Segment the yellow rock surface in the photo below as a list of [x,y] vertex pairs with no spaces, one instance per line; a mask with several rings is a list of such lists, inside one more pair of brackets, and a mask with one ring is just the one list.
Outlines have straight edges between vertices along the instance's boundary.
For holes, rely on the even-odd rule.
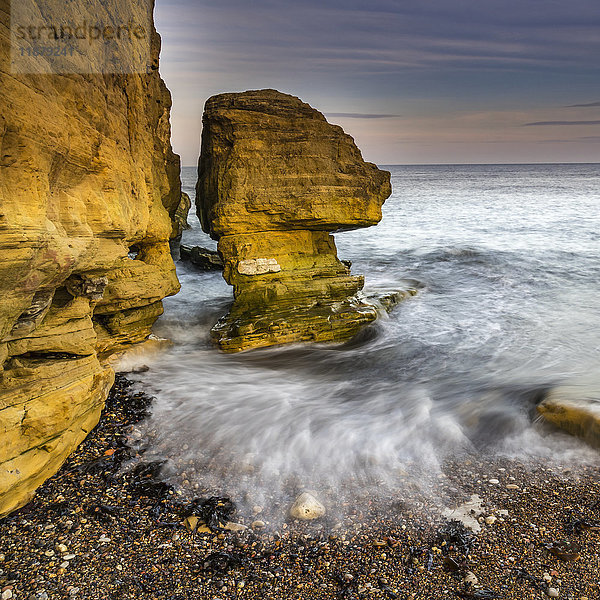
[[545,420],[575,436],[582,438],[594,447],[600,448],[600,385],[593,380],[587,381],[581,380],[569,384],[561,385],[549,391],[545,399],[537,406],[537,411]]
[[363,160],[352,138],[338,126],[329,124],[322,114],[297,98],[272,90],[258,90],[234,94],[223,94],[209,98],[205,107],[196,206],[204,230],[218,241],[218,249],[224,261],[224,279],[234,287],[234,302],[229,314],[222,318],[213,329],[213,340],[226,352],[293,342],[328,342],[348,339],[377,316],[377,309],[356,296],[363,286],[363,277],[351,275],[349,269],[338,259],[334,239],[329,232],[373,225],[381,219],[381,206],[391,192],[390,174]]
[[339,127],[328,123],[322,114],[297,98],[273,89],[215,95],[206,102],[203,119],[203,132],[197,191],[197,210],[204,229],[217,239],[224,235],[262,231],[299,229],[331,231],[376,225],[381,219],[381,206],[391,192],[390,174],[363,160],[354,140]]
[[[9,3],[0,1],[0,251],[0,516],[26,502],[38,485],[55,472],[63,461],[96,423],[113,378],[112,369],[103,366],[98,358],[146,338],[162,309],[161,299],[180,289],[169,252],[169,239],[181,228],[172,220],[181,204],[178,157],[171,152],[169,118],[171,97],[157,71],[160,39],[153,29],[151,33],[151,55],[147,74],[119,74],[24,75],[9,72]],[[90,0],[103,11],[117,0]],[[65,5],[65,18],[74,18],[72,6]]]

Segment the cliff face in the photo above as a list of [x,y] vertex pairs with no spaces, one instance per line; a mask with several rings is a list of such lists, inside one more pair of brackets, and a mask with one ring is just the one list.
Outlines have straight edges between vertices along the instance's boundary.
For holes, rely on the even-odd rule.
[[167,240],[179,231],[172,221],[180,202],[179,160],[170,147],[170,95],[158,73],[159,36],[151,29],[151,59],[147,74],[21,75],[9,72],[9,4],[0,0],[0,497],[0,516],[26,502],[38,485],[57,470],[61,463],[96,423],[114,376],[104,360],[110,353],[146,338],[162,310],[161,299],[179,290]]
[[233,352],[250,348],[299,341],[337,341],[349,338],[363,325],[376,317],[376,308],[357,299],[356,295],[363,285],[363,277],[351,275],[349,269],[338,260],[334,240],[329,232],[373,225],[381,219],[381,206],[391,192],[390,174],[364,161],[352,138],[338,126],[329,124],[321,113],[294,97],[271,89],[214,96],[207,101],[203,119],[203,131],[196,204],[203,229],[219,241],[218,248],[225,262],[224,277],[234,288],[234,302],[229,314],[220,320],[213,330],[214,339],[224,351]]

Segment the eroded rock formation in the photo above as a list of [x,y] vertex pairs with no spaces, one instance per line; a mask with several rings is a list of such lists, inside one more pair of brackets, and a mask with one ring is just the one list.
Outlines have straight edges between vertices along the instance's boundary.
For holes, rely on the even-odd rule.
[[362,277],[351,275],[349,268],[338,259],[332,232],[374,225],[381,219],[381,206],[391,192],[390,174],[364,161],[352,138],[338,126],[329,124],[322,114],[297,98],[271,89],[218,95],[207,100],[203,120],[203,131],[196,204],[203,229],[219,241],[218,248],[224,260],[224,277],[234,288],[234,302],[229,314],[220,320],[213,330],[214,338],[222,350],[229,352],[290,342],[311,341],[340,341],[351,337],[365,324],[376,318],[376,308],[356,297],[364,282]]
[[151,57],[147,74],[21,75],[10,72],[8,1],[0,1],[0,516],[26,502],[38,485],[57,470],[61,463],[96,423],[114,375],[104,360],[113,352],[146,338],[162,309],[161,299],[179,289],[169,249],[168,239],[178,234],[180,225],[172,220],[180,204],[179,160],[170,147],[170,95],[158,73],[159,36],[151,31]]

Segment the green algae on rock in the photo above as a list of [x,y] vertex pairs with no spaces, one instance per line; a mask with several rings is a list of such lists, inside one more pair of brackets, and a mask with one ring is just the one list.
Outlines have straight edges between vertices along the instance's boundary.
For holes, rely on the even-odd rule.
[[544,420],[568,432],[573,435],[581,438],[594,447],[600,448],[600,386],[595,378],[587,377],[560,385],[549,391],[547,395],[537,407],[538,412]]
[[329,124],[322,114],[297,98],[274,90],[258,90],[217,95],[207,100],[203,118],[203,130],[196,203],[203,229],[219,242],[218,249],[224,260],[224,279],[234,287],[234,302],[229,314],[222,318],[213,329],[213,338],[223,351],[229,352],[293,342],[329,342],[346,340],[377,317],[377,308],[356,296],[364,284],[363,277],[350,274],[349,268],[338,259],[332,232],[376,225],[381,220],[381,205],[391,193],[390,174],[363,160],[352,138],[338,126]]

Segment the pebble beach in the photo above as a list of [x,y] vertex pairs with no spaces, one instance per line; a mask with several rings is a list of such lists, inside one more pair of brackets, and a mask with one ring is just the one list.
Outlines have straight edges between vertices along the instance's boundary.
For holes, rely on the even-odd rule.
[[[249,511],[236,511],[234,499],[192,497],[160,480],[155,464],[145,463],[127,443],[128,433],[149,411],[153,399],[132,389],[130,381],[119,374],[99,424],[55,476],[45,483],[31,502],[0,522],[0,597],[42,600],[64,598],[207,600],[268,598],[284,600],[390,598],[420,600],[447,598],[558,598],[588,600],[600,598],[600,537],[599,468],[593,466],[567,467],[524,464],[516,460],[474,455],[445,462],[426,496],[410,485],[399,487],[397,494],[344,498],[343,510],[329,511],[319,519],[304,521],[290,517],[284,506],[256,507]],[[335,498],[322,497],[325,506],[335,505]]]

